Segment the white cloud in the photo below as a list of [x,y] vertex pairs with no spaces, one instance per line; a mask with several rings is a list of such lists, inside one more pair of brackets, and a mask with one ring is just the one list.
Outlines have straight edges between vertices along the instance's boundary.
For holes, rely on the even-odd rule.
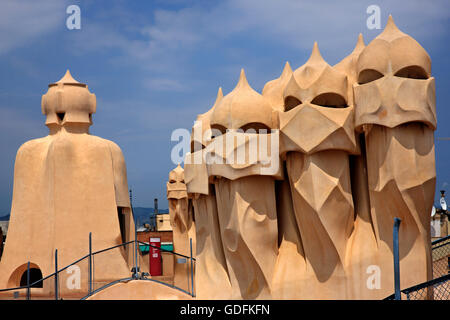
[[40,38],[60,29],[65,28],[65,17],[66,19],[65,5],[66,1],[54,0],[41,1],[27,0],[2,0],[0,4],[0,53],[6,53],[11,50],[26,44],[27,45]]
[[[364,35],[367,42],[382,30],[368,30],[366,26],[367,13],[366,9],[373,1],[325,1],[271,0],[226,0],[208,5],[192,3],[192,6],[172,10],[158,9],[151,13],[147,20],[134,21],[131,14],[123,14],[127,7],[118,7],[110,8],[109,17],[117,16],[124,25],[111,26],[111,20],[93,19],[83,25],[83,29],[77,36],[74,46],[79,48],[80,52],[117,49],[120,54],[112,58],[111,62],[117,65],[139,66],[141,70],[151,72],[145,76],[147,84],[151,84],[158,90],[182,90],[192,75],[188,69],[193,67],[189,60],[206,48],[212,48],[211,52],[224,52],[229,53],[241,50],[242,38],[234,42],[233,38],[242,37],[267,43],[268,49],[275,50],[285,50],[295,48],[301,51],[298,61],[291,61],[292,66],[296,68],[306,61],[314,41],[318,41],[322,54],[330,64],[334,64],[351,52],[361,31]],[[449,13],[443,0],[424,3],[420,0],[411,0],[407,3],[382,0],[376,3],[381,9],[383,25],[391,13],[401,29],[421,40],[436,36],[436,45],[445,45],[442,37],[448,33],[445,24],[449,17]],[[226,62],[218,68],[224,69],[228,67]],[[128,30],[140,30],[136,35]],[[280,72],[284,61],[279,61]],[[249,66],[242,67],[259,68],[255,65]],[[260,55],[264,56],[265,52],[261,51]],[[252,63],[259,63],[253,59]]]
[[161,91],[171,91],[182,92],[187,90],[187,87],[179,81],[175,80],[176,79],[158,78],[152,78],[145,81],[144,86],[145,88]]

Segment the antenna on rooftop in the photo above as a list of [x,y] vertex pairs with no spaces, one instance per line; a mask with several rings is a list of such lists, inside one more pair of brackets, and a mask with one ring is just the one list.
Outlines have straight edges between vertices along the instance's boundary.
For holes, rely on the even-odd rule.
[[445,190],[441,190],[440,193],[441,191],[441,196],[440,201],[441,209],[444,211],[448,210],[447,209],[447,205],[445,199]]

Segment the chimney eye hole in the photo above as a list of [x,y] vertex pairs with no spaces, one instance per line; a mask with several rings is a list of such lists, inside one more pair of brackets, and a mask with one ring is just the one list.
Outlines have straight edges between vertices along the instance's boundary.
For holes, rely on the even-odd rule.
[[293,96],[287,96],[285,99],[285,106],[284,111],[286,112],[294,108],[302,103],[299,99]]
[[[251,131],[247,133],[258,133],[256,134],[265,133],[270,133],[270,128],[266,125],[262,123],[257,122],[254,122],[246,124],[240,128],[242,131],[246,132],[249,130]],[[262,131],[260,130],[266,130],[264,131],[260,132]]]
[[344,97],[336,93],[324,93],[315,97],[311,102],[313,104],[318,105],[323,107],[334,108],[344,108],[348,107]]
[[191,153],[201,150],[206,148],[205,145],[197,141],[191,141]]
[[362,85],[379,79],[383,77],[384,75],[376,70],[372,69],[365,69],[359,73],[358,80],[358,84]]
[[212,125],[211,126],[211,137],[212,139],[224,134],[225,134],[227,129],[223,126],[218,124],[214,124]]
[[65,116],[65,112],[59,112],[61,113],[56,113],[59,120],[61,122],[63,121]]
[[395,75],[397,77],[426,80],[427,78],[428,80],[428,75],[424,69],[422,67],[418,66],[409,66],[404,68],[403,68],[396,72]]

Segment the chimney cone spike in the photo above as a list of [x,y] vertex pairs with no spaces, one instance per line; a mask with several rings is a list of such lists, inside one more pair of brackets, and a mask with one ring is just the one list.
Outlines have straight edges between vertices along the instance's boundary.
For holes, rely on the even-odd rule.
[[358,49],[362,49],[366,46],[365,45],[364,39],[362,33],[359,33],[357,42],[355,48],[355,50],[354,51]]
[[389,15],[389,17],[385,27],[382,33],[375,38],[378,39],[384,39],[388,41],[391,41],[396,38],[402,36],[407,36],[407,34],[406,34],[399,29],[396,25],[392,16],[393,15]]
[[55,83],[79,83],[79,82],[75,80],[71,74],[69,69],[68,68],[64,76],[58,81]]
[[383,31],[383,33],[392,33],[401,32],[396,25],[392,16],[393,15],[389,15],[388,20],[385,27]]
[[215,104],[221,100],[223,98],[223,94],[222,87],[219,87],[217,94],[216,100]]
[[389,28],[399,29],[397,28],[399,27],[397,27],[391,14],[390,14],[387,21],[385,28],[385,30]]
[[294,73],[291,74],[291,75],[284,91],[284,94],[286,94],[288,88],[295,88],[296,91],[300,89],[300,87],[295,77]]
[[177,172],[184,172],[183,166],[182,168],[180,162],[175,169],[172,171]]
[[288,61],[286,61],[284,68],[281,75],[282,78],[291,74],[292,74],[293,71]]
[[240,77],[238,82],[237,87],[249,86],[249,84],[246,78],[246,77],[245,73],[244,68],[242,68],[240,73]]
[[317,41],[316,43],[315,41],[313,47],[312,52],[306,64],[313,62],[317,63],[318,62],[325,62],[325,61],[322,56],[319,49]]
[[351,54],[360,53],[366,46],[364,42],[364,39],[362,33],[359,33],[358,37],[357,42]]

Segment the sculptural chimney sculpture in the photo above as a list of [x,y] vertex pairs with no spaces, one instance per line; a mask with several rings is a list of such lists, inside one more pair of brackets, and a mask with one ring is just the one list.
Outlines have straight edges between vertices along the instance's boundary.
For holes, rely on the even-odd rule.
[[[215,137],[209,147],[216,145],[213,153],[218,161],[207,166],[208,177],[218,177],[215,181],[215,191],[217,203],[220,229],[228,271],[232,288],[232,299],[242,299],[267,298],[271,297],[271,282],[278,249],[277,240],[276,202],[275,197],[274,180],[281,177],[281,171],[278,166],[273,173],[262,173],[261,151],[256,158],[252,159],[253,153],[257,150],[251,150],[252,143],[258,143],[263,139],[267,139],[271,135],[270,130],[276,126],[272,107],[266,99],[250,87],[242,69],[238,84],[230,93],[223,97],[215,108],[211,117],[211,128],[218,130],[222,134]],[[239,156],[241,151],[244,156],[240,162],[234,158]]]
[[[92,124],[92,114],[96,112],[96,96],[89,92],[87,85],[75,81],[68,70],[62,79],[49,85],[48,91],[42,98],[42,111],[46,118],[46,123],[50,132],[48,136],[26,142],[18,150],[15,164],[13,196],[9,231],[4,253],[0,265],[0,288],[20,286],[29,260],[33,269],[38,269],[43,277],[55,272],[54,255],[57,248],[59,266],[66,266],[89,253],[89,233],[92,233],[92,242],[94,251],[106,248],[134,239],[134,223],[129,200],[125,161],[120,149],[115,143],[89,134],[89,128]],[[94,277],[97,285],[130,275],[130,263],[133,256],[133,251],[118,248],[109,251],[98,257]],[[88,265],[86,261],[79,263],[82,287],[73,289],[62,285],[59,294],[64,297],[86,295],[88,283]],[[43,288],[33,288],[33,295],[47,296],[54,291],[53,282],[48,281],[43,284]],[[64,283],[70,274],[60,273],[60,283]]]
[[[189,208],[189,201],[185,181],[183,168],[179,165],[169,173],[169,180],[167,183],[167,197],[169,204],[170,221],[173,229],[173,234],[174,252],[182,255],[186,257],[190,256],[190,238],[194,240],[193,246],[195,243],[195,239],[193,235],[195,232],[195,227],[191,210]],[[190,261],[182,256],[175,256],[174,279],[174,285],[187,291],[190,292],[191,284],[191,276]]]
[[[185,175],[187,190],[192,200],[195,215],[196,227],[196,241],[197,245],[196,256],[196,297],[199,299],[231,299],[231,285],[226,262],[220,229],[216,197],[215,194],[214,184],[207,178],[200,182],[203,186],[196,186],[196,181],[192,180],[192,176],[198,173],[191,165],[185,163],[185,167],[189,168],[186,172],[191,175]],[[198,116],[195,124],[192,130],[191,141],[191,153],[187,157],[194,166],[195,159],[203,156],[202,151],[210,144],[212,137],[212,133],[210,125],[211,116],[216,106],[219,104],[223,97],[222,89],[219,87],[215,103],[212,108],[205,113]],[[202,190],[206,190],[206,194],[202,193]]]
[[[416,285],[431,279],[430,214],[434,196],[436,178],[434,140],[436,121],[435,81],[431,74],[431,59],[417,41],[399,30],[390,16],[382,33],[366,46],[361,34],[352,52],[332,68],[322,57],[316,42],[307,63],[293,71],[287,62],[280,77],[266,83],[261,95],[250,88],[243,72],[236,88],[208,111],[210,127],[217,131],[203,140],[194,138],[199,147],[185,158],[185,172],[188,192],[199,197],[210,197],[211,202],[200,210],[203,217],[215,217],[214,196],[217,202],[218,221],[226,265],[231,287],[231,297],[235,299],[275,298],[280,299],[382,299],[394,293],[393,232],[394,216],[402,220],[399,238],[401,289]],[[260,141],[263,135],[239,132],[251,128],[279,129],[279,152],[281,163],[278,171],[271,174],[261,173],[261,153],[247,154],[254,139]],[[204,287],[209,296],[229,291],[229,283],[216,281],[217,289]],[[246,156],[243,163],[233,162],[236,151],[243,151]],[[213,256],[198,262],[216,267],[221,260],[211,261]],[[198,274],[198,283],[211,276],[203,272]],[[208,230],[212,239],[218,232],[216,227]]]
[[430,214],[434,198],[436,175],[435,166],[434,133],[436,122],[435,82],[431,74],[431,59],[417,41],[399,30],[390,15],[384,31],[371,42],[360,54],[357,64],[357,83],[353,86],[356,106],[355,125],[356,129],[363,132],[367,163],[368,189],[370,199],[371,215],[378,251],[376,255],[383,266],[382,271],[385,276],[382,280],[382,286],[393,288],[393,268],[388,262],[392,254],[392,225],[394,217],[399,217],[402,221],[399,241],[400,245],[401,287],[410,286],[431,279]]

